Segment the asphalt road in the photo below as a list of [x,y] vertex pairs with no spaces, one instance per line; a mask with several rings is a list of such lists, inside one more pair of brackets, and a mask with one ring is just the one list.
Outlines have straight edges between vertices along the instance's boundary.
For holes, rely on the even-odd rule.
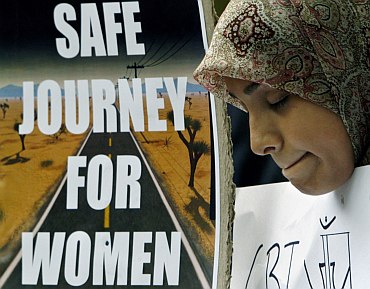
[[[172,232],[177,230],[163,202],[132,138],[129,133],[105,133],[101,134],[91,134],[80,156],[87,156],[88,160],[99,154],[110,156],[115,168],[117,155],[135,155],[140,158],[142,165],[142,173],[139,181],[141,185],[141,209],[114,209],[114,202],[110,205],[109,213],[105,210],[94,210],[88,204],[86,198],[86,188],[79,188],[79,208],[75,210],[66,210],[66,192],[67,184],[65,183],[57,199],[39,232],[66,232],[67,237],[74,232],[79,231],[87,232],[94,246],[95,232],[112,232],[112,237],[114,232],[135,232],[153,232],[153,240],[157,231],[167,232],[168,241]],[[152,287],[193,289],[203,288],[186,249],[182,243],[181,250],[179,286],[154,286]],[[65,255],[63,257],[58,286],[42,286],[40,277],[37,285],[21,285],[21,263],[20,261],[3,287],[4,289],[27,288],[75,288],[67,283],[64,276],[64,263]],[[135,288],[149,288],[153,286],[92,286],[92,272],[89,278],[81,288],[108,288],[112,287]],[[153,243],[149,243],[145,245],[145,252],[151,252],[151,260],[153,261],[155,252]],[[153,262],[144,265],[144,272],[149,274],[153,273]],[[79,174],[86,177],[87,169],[81,168]],[[130,270],[128,270],[128,282],[130,285]],[[115,173],[113,182],[115,185]],[[89,267],[92,268],[92,260]],[[132,257],[130,252],[130,261]]]

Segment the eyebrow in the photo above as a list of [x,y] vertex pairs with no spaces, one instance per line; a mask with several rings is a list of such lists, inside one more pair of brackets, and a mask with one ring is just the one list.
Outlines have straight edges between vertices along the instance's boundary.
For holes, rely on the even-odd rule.
[[246,95],[252,94],[253,92],[257,90],[260,85],[259,83],[251,82],[250,84],[246,85],[246,86],[243,91]]

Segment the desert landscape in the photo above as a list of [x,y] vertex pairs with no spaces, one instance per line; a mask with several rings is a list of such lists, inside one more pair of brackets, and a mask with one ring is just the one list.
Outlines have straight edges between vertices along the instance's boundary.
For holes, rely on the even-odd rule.
[[[152,132],[134,133],[152,168],[154,168],[157,176],[161,181],[163,188],[168,195],[174,209],[179,213],[182,223],[189,229],[192,239],[197,241],[193,244],[197,247],[198,251],[203,253],[210,263],[212,262],[214,246],[214,235],[215,231],[214,224],[210,219],[209,214],[210,195],[211,185],[211,157],[210,153],[201,156],[196,169],[194,187],[192,188],[188,186],[190,174],[190,166],[187,148],[181,140],[169,120],[167,132]],[[186,95],[190,101],[185,102],[184,115],[189,116],[200,121],[201,125],[201,129],[196,133],[196,140],[205,142],[211,146],[210,127],[209,100],[206,93],[195,93]],[[169,99],[164,95],[166,109],[160,110],[160,119],[166,119],[170,109]],[[183,131],[184,136],[189,139],[188,133]]]
[[[38,130],[36,125],[32,134],[26,136],[24,140],[25,149],[22,150],[21,138],[15,128],[16,123],[21,122],[22,104],[21,99],[0,99],[0,103],[7,103],[8,107],[4,118],[0,114],[0,263],[0,273],[4,270],[9,258],[15,254],[20,245],[20,234],[24,231],[31,231],[39,216],[40,211],[52,196],[66,171],[67,157],[76,154],[87,135],[75,135],[65,132],[52,136],[43,135]],[[211,157],[208,152],[201,155],[195,171],[193,187],[188,186],[190,174],[189,152],[170,122],[168,120],[168,130],[164,132],[134,132],[135,137],[147,158],[170,202],[193,244],[208,262],[212,264],[214,245],[214,223],[209,219]],[[195,141],[202,141],[210,146],[210,122],[208,96],[204,93],[187,94],[187,100],[185,104],[185,115],[197,120],[200,125],[196,132]],[[164,109],[160,111],[160,119],[167,119],[169,109]],[[165,107],[170,108],[168,97],[164,93]],[[182,131],[184,137],[189,139],[188,131]]]
[[[4,118],[0,118],[0,230],[0,270],[2,264],[7,262],[11,252],[15,250],[19,247],[19,242],[21,231],[30,231],[37,220],[39,211],[55,191],[65,172],[68,156],[76,154],[86,135],[73,135],[66,132],[59,135],[49,136],[40,133],[36,125],[32,134],[26,136],[24,140],[25,150],[22,151],[22,145],[20,137],[18,133],[14,128],[16,123],[22,122],[21,114],[23,109],[21,99],[10,99],[7,102],[9,107]],[[6,99],[0,99],[0,103],[6,102]]]

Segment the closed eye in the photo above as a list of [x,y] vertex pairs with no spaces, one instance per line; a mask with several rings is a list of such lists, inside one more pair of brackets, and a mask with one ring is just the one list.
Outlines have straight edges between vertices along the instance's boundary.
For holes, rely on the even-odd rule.
[[280,110],[286,107],[288,103],[289,99],[289,95],[283,95],[280,97],[275,101],[269,104],[275,110]]

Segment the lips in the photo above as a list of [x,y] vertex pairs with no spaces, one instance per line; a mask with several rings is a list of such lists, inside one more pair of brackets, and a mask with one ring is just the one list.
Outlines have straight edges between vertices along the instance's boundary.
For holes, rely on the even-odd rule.
[[311,162],[306,162],[305,160],[309,157],[310,153],[306,152],[296,158],[293,159],[293,161],[285,162],[286,163],[282,162],[279,163],[284,165],[280,166],[282,169],[282,173],[288,180],[292,181],[294,179],[301,178],[309,172],[307,165],[310,165]]
[[307,156],[307,153],[304,153],[303,155],[294,161],[290,163],[290,164],[285,167],[283,167],[283,170],[287,170],[293,167],[297,164]]
[[272,155],[272,157],[275,162],[282,170],[286,170],[294,166],[298,163],[304,158],[307,153],[308,152],[304,152],[303,154],[298,156],[295,158],[286,158],[282,156],[274,155]]

